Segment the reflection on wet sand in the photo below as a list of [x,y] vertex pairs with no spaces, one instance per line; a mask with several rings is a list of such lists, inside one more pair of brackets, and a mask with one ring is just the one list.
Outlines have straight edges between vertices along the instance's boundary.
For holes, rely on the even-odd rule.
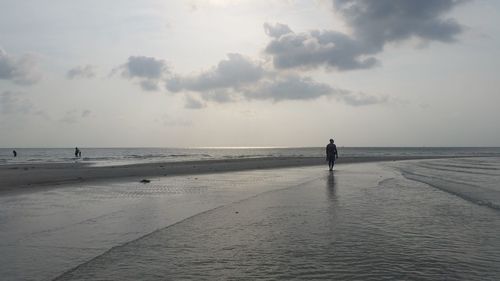
[[327,183],[326,187],[327,189],[327,193],[330,200],[337,200],[335,176],[333,171],[330,171],[327,177],[326,183]]

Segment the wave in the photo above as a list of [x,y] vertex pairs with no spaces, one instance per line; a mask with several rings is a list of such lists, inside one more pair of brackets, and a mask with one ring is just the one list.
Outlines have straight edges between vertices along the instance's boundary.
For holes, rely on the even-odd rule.
[[[454,195],[475,204],[488,207],[496,210],[500,210],[500,188],[497,184],[500,180],[500,173],[494,173],[494,171],[499,171],[500,163],[500,158],[481,158],[480,163],[476,158],[473,162],[466,158],[461,159],[431,160],[404,163],[397,167],[405,178],[423,183],[443,191]],[[486,163],[491,167],[484,169]]]

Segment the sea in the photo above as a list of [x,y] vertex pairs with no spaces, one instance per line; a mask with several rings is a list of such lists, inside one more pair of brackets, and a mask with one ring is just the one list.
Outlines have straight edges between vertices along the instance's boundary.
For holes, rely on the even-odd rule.
[[[258,158],[267,157],[325,157],[325,147],[218,147],[196,148],[90,148],[80,147],[82,158],[74,158],[75,148],[16,148],[17,157],[13,157],[13,148],[0,148],[0,165],[11,164],[58,163],[80,162],[98,166],[135,164],[143,163],[190,161],[203,160],[226,159]],[[406,156],[500,156],[500,147],[495,147],[338,147],[340,157],[367,157]]]

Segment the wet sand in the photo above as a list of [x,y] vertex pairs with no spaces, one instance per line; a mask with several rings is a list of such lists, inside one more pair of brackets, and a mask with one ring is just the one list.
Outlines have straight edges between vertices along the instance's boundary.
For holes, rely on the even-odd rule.
[[127,243],[160,229],[201,213],[228,205],[262,193],[290,187],[309,180],[324,170],[315,167],[270,169],[213,174],[154,177],[149,184],[126,180],[120,181],[108,180],[91,183],[73,183],[56,186],[47,185],[45,188],[27,189],[23,192],[5,192],[0,194],[0,265],[0,276],[6,280],[50,280],[63,273],[104,253],[110,249]]
[[496,280],[500,274],[498,266],[500,262],[500,223],[498,211],[469,202],[424,184],[405,179],[400,173],[385,164],[340,165],[334,173],[312,168],[274,170],[277,175],[305,172],[313,177],[298,180],[284,188],[272,189],[233,203],[198,214],[113,249],[59,276],[56,280],[257,280],[460,280]]
[[[105,179],[138,178],[180,175],[189,175],[261,169],[267,169],[321,165],[327,165],[324,158],[310,157],[282,157],[278,158],[250,158],[244,159],[210,160],[182,162],[152,163],[115,166],[94,166],[83,163],[53,163],[4,165],[0,166],[0,191],[15,189],[21,187],[35,187],[69,183],[88,182]],[[388,161],[439,158],[443,157],[412,157],[403,156],[399,157],[355,157],[339,158],[336,164]]]
[[425,184],[407,180],[396,167],[423,161],[398,161],[379,163],[339,164],[332,174],[325,167],[302,167],[162,177],[153,177],[150,184],[142,184],[137,181],[107,181],[90,184],[66,184],[61,188],[26,189],[30,192],[3,193],[0,198],[0,275],[10,280],[172,280],[200,279],[217,280],[223,279],[244,280],[267,279],[413,280],[494,280],[499,275],[500,251],[500,223],[498,211],[463,199]]

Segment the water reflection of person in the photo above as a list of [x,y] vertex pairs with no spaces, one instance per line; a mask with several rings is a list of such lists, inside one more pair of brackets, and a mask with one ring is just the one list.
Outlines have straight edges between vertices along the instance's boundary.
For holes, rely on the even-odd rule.
[[334,173],[329,173],[327,179],[326,178],[326,183],[327,195],[330,200],[336,201],[337,199],[336,189],[336,185]]
[[335,177],[333,173],[329,173],[327,181],[327,185],[328,189],[332,189],[332,191],[335,187]]

